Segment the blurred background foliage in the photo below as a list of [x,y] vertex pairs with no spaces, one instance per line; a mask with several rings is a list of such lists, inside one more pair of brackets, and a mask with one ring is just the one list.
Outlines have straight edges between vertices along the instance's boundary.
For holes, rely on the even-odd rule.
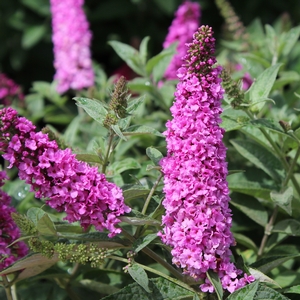
[[[93,35],[92,48],[93,59],[102,66],[107,73],[111,74],[123,65],[122,61],[106,42],[110,40],[118,40],[136,47],[144,36],[151,36],[149,45],[150,57],[161,51],[163,42],[173,18],[174,12],[182,1],[176,0],[85,0],[85,8]],[[51,17],[49,9],[49,0],[5,0],[0,2],[0,71],[5,73],[22,86],[26,95],[34,81],[52,81],[54,70],[52,62],[53,58],[51,35]],[[298,25],[300,18],[300,0],[277,1],[267,0],[254,0],[248,1],[230,0],[231,4],[246,26],[256,18],[260,18],[263,24],[270,24],[285,13],[289,15],[293,26]],[[222,30],[224,22],[213,0],[198,0],[202,8],[201,24],[206,24],[213,27],[217,41],[222,35]]]

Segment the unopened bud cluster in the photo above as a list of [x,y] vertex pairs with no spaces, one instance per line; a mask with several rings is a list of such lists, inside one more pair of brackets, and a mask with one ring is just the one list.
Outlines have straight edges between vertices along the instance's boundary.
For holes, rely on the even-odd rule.
[[115,89],[113,93],[112,92],[111,100],[109,104],[109,107],[111,111],[107,114],[105,119],[103,123],[104,126],[108,128],[113,125],[117,123],[119,118],[120,119],[125,118],[127,115],[126,108],[127,110],[127,103],[129,96],[128,90],[127,87],[127,82],[124,76],[121,76],[115,85]]
[[108,254],[107,249],[100,248],[95,244],[84,244],[64,243],[60,242],[56,243],[46,240],[41,240],[36,237],[32,237],[34,238],[30,238],[28,243],[32,251],[40,253],[50,259],[57,253],[59,258],[63,261],[69,261],[73,263],[85,264],[90,263],[92,267],[98,267],[103,264],[104,260]]

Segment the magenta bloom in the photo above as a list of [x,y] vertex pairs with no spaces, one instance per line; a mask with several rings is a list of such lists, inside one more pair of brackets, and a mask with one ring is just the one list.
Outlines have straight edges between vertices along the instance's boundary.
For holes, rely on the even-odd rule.
[[78,161],[69,149],[62,150],[58,148],[56,141],[50,141],[47,135],[41,132],[35,132],[35,127],[30,121],[23,117],[18,117],[16,111],[11,108],[5,108],[0,111],[0,130],[2,138],[0,140],[0,151],[4,152],[3,158],[10,162],[9,168],[16,166],[19,170],[19,177],[31,186],[32,191],[34,191],[37,198],[47,198],[47,204],[58,211],[65,211],[67,215],[65,219],[71,222],[79,221],[85,230],[89,225],[94,225],[97,230],[101,231],[105,228],[110,231],[109,237],[112,237],[122,231],[114,226],[121,221],[117,217],[130,211],[130,208],[125,205],[123,195],[121,189],[114,184],[107,181],[104,174],[98,173],[97,167],[92,167],[84,162]]
[[165,198],[163,202],[166,212],[162,220],[164,227],[161,234],[162,241],[172,247],[173,263],[184,269],[185,273],[197,279],[204,279],[205,283],[200,286],[203,292],[213,292],[213,288],[205,273],[211,269],[219,275],[223,288],[231,292],[254,280],[251,276],[246,275],[242,277],[242,271],[237,269],[230,261],[231,252],[230,247],[236,244],[230,229],[232,220],[229,205],[229,191],[226,179],[227,174],[226,149],[222,141],[224,130],[220,128],[221,100],[224,92],[221,86],[221,79],[218,77],[221,71],[221,66],[214,67],[216,60],[212,55],[214,54],[215,40],[212,36],[212,29],[207,26],[201,26],[194,35],[192,43],[188,44],[187,54],[184,58],[185,62],[178,71],[179,82],[175,94],[175,101],[171,109],[173,119],[166,124],[167,157],[161,161],[162,171],[164,175],[164,188]]
[[175,13],[175,17],[170,27],[169,26],[169,31],[163,44],[164,49],[170,46],[173,42],[178,42],[177,49],[177,53],[173,58],[165,73],[165,78],[169,80],[177,79],[177,70],[181,67],[182,63],[182,58],[186,53],[186,48],[185,44],[191,42],[193,34],[199,26],[200,14],[200,7],[199,3],[187,1],[184,1],[182,5],[178,9]]
[[[9,247],[8,246],[14,241],[20,237],[20,231],[11,217],[11,213],[16,212],[14,208],[10,206],[10,197],[4,192],[0,189],[0,271],[5,268],[9,266],[18,259],[26,255],[28,251],[28,249],[25,243],[21,241],[16,243]],[[8,178],[5,171],[0,171],[0,187],[4,185],[4,180]]]
[[89,30],[89,25],[82,7],[85,0],[50,0],[52,16],[52,24],[53,32],[52,39],[54,46],[54,65],[56,72],[54,78],[58,83],[57,89],[60,94],[70,89],[79,90],[83,88],[92,86],[94,83],[94,73],[92,67],[90,48],[92,34]]
[[6,76],[5,74],[1,73],[0,74],[0,104],[6,105],[10,105],[11,104],[14,97],[16,97],[21,100],[24,100],[24,96],[21,92],[21,90],[19,86],[11,79]]

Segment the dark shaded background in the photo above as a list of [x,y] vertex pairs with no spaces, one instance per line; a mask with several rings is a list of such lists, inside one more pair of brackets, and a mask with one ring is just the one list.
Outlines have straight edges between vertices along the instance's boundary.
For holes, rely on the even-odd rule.
[[[34,81],[52,81],[54,70],[52,64],[53,58],[51,38],[51,17],[49,9],[49,0],[2,0],[0,4],[0,71],[6,73],[24,88],[26,93]],[[92,51],[93,59],[102,65],[109,75],[123,63],[107,43],[108,40],[117,40],[134,45],[139,40],[146,36],[150,36],[150,54],[154,55],[161,51],[163,42],[175,11],[182,1],[180,0],[85,0],[85,8],[93,34]],[[298,25],[300,20],[300,0],[279,1],[267,0],[252,0],[245,1],[231,0],[232,5],[246,26],[255,18],[260,18],[264,24],[270,24],[285,12],[289,13],[293,25]],[[207,24],[213,27],[217,39],[221,37],[223,20],[213,0],[198,0],[202,8],[201,24]]]

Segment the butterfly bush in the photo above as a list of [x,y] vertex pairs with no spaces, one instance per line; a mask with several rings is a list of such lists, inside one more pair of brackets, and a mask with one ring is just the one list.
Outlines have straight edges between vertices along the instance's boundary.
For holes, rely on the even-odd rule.
[[21,91],[20,87],[11,79],[6,75],[4,73],[0,73],[0,103],[4,105],[9,105],[11,104],[14,97],[16,97],[20,100],[24,101],[24,96]]
[[[0,270],[4,269],[10,265],[18,259],[26,255],[28,251],[28,249],[25,243],[21,241],[17,242],[10,246],[8,246],[20,237],[20,231],[19,229],[11,217],[11,213],[16,212],[15,208],[10,205],[11,199],[4,191],[0,190]],[[8,178],[5,171],[0,171],[0,187],[4,186],[4,180]]]
[[164,75],[167,80],[177,79],[177,72],[178,68],[182,66],[182,58],[185,54],[186,50],[185,48],[185,44],[191,42],[193,34],[199,26],[200,14],[200,7],[199,3],[187,1],[185,1],[178,9],[175,13],[175,17],[170,27],[167,35],[165,40],[163,44],[163,48],[168,48],[173,42],[178,42],[177,47],[177,53],[173,58],[166,71]]
[[91,55],[90,50],[90,46],[92,35],[89,29],[89,25],[82,7],[84,3],[84,0],[50,0],[52,17],[52,26],[53,32],[52,39],[54,46],[54,65],[56,72],[54,78],[58,83],[57,89],[60,94],[70,89],[79,90],[83,88],[92,86],[94,82],[94,73],[92,67]]
[[92,167],[84,162],[78,161],[70,149],[60,150],[55,140],[50,140],[47,134],[35,131],[36,127],[26,118],[17,116],[17,111],[11,108],[5,108],[0,111],[0,130],[1,134],[0,151],[4,152],[3,158],[10,162],[9,168],[14,166],[18,168],[19,172],[19,178],[26,181],[26,183],[31,185],[31,190],[34,191],[37,198],[44,198],[49,199],[45,202],[53,208],[60,212],[65,211],[66,215],[65,219],[71,222],[79,221],[84,230],[92,224],[99,231],[106,229],[110,231],[109,236],[112,237],[121,232],[121,229],[115,227],[120,221],[117,217],[130,211],[130,208],[125,205],[123,195],[121,189],[114,184],[107,181],[104,174],[99,173],[97,167]]
[[175,94],[175,101],[171,109],[173,119],[166,124],[167,157],[161,160],[162,171],[164,175],[164,188],[165,198],[163,202],[166,212],[162,219],[163,230],[160,234],[163,242],[172,247],[173,263],[179,267],[183,268],[185,273],[197,279],[204,279],[204,283],[200,286],[203,292],[213,292],[214,288],[205,273],[210,270],[217,273],[221,280],[223,288],[231,292],[254,280],[253,276],[243,275],[230,260],[231,253],[230,246],[235,246],[235,241],[230,230],[232,221],[231,212],[229,205],[229,191],[226,179],[227,174],[226,149],[222,141],[224,130],[220,128],[221,100],[224,92],[221,86],[221,80],[218,76],[223,68],[215,66],[216,60],[213,56],[215,48],[215,41],[211,27],[202,26],[194,33],[192,43],[188,44],[187,54],[184,58],[185,62],[178,71],[179,82]]

